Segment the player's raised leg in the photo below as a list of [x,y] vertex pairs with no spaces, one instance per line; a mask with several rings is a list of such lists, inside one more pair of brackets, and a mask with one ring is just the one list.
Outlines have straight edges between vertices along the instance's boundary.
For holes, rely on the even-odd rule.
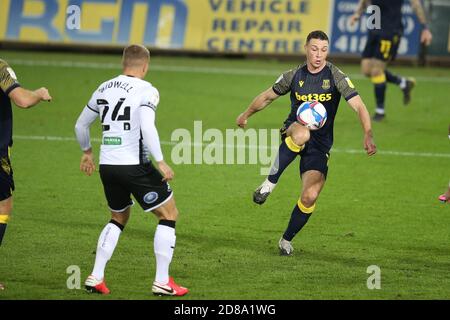
[[103,229],[99,237],[97,246],[95,262],[93,270],[90,276],[85,280],[85,287],[87,291],[92,293],[109,294],[110,292],[106,285],[104,278],[104,274],[106,266],[112,255],[117,245],[120,236],[126,225],[130,215],[131,208],[129,206],[121,212],[110,211],[112,215],[111,219]]
[[255,191],[253,197],[254,202],[258,204],[263,204],[275,187],[280,177],[284,171],[303,149],[305,144],[310,138],[310,130],[296,122],[294,122],[288,126],[285,134],[282,134],[282,142],[280,145],[279,150],[274,163],[271,168],[269,175],[266,179]]
[[302,178],[303,184],[301,196],[295,205],[289,222],[287,228],[284,233],[279,242],[280,255],[291,255],[294,249],[291,242],[300,230],[305,226],[312,214],[315,208],[315,204],[323,187],[325,182],[325,178],[322,172],[314,170],[303,172]]
[[415,87],[416,81],[414,78],[410,77],[411,78],[406,78],[392,73],[388,70],[386,68],[385,73],[386,77],[386,81],[389,83],[395,84],[399,86],[403,93],[403,101],[404,105],[408,105],[410,103],[411,99],[411,92],[414,87]]
[[151,210],[158,217],[159,221],[154,237],[154,250],[156,261],[156,273],[155,280],[152,287],[152,291],[155,295],[182,296],[188,293],[188,289],[177,284],[175,282],[173,278],[169,276],[169,267],[172,260],[176,241],[175,227],[178,214],[178,212],[173,195],[168,201],[158,208]]

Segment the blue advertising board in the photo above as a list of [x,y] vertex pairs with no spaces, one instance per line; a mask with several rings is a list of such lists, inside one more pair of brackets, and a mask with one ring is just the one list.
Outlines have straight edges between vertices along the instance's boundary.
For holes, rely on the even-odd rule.
[[[110,45],[122,45],[128,43],[142,43],[156,48],[213,52],[235,52],[273,54],[301,54],[306,36],[310,31],[319,29],[328,31],[331,37],[331,53],[359,56],[363,50],[367,39],[367,21],[370,15],[365,15],[354,26],[350,26],[349,19],[357,7],[358,0],[108,0],[0,0],[0,40],[39,43],[52,43]],[[399,56],[416,56],[419,48],[419,35],[421,27],[409,2],[405,0],[403,7],[404,32],[398,52]],[[79,24],[77,28],[72,28],[70,22],[75,12],[79,12]]]

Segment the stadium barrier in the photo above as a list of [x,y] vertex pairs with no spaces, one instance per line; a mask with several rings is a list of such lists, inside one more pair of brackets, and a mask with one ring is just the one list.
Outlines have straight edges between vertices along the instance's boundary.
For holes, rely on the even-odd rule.
[[[143,43],[157,53],[264,57],[295,58],[304,54],[303,46],[307,35],[311,30],[326,30],[331,37],[331,52],[335,59],[353,61],[358,60],[366,42],[368,14],[351,27],[348,19],[357,6],[358,0],[125,0],[0,0],[0,48],[11,48],[97,51],[106,52],[119,50],[128,43]],[[399,61],[409,63],[416,61],[419,54],[420,26],[410,5],[406,2],[403,9],[405,30],[399,50]],[[441,30],[443,24],[448,24],[450,12],[444,1],[428,0],[427,5],[433,16],[431,29]],[[446,33],[434,32],[436,39],[429,51],[430,61],[444,62],[450,58]],[[447,46],[446,52],[440,47],[444,42]]]

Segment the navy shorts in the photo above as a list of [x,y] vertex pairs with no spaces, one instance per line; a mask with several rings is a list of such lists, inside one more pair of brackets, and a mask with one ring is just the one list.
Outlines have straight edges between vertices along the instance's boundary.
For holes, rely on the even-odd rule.
[[151,211],[162,205],[170,199],[173,193],[168,183],[162,181],[163,178],[159,171],[150,163],[136,165],[100,165],[100,176],[104,187],[104,191],[110,210],[116,212],[122,212],[134,204],[131,198],[131,194],[145,211]]
[[325,179],[327,178],[328,168],[328,162],[330,157],[330,153],[326,153],[315,147],[314,143],[307,142],[304,149],[300,153],[301,160],[300,161],[300,175],[308,171],[315,170],[323,173]]
[[8,151],[0,153],[0,201],[5,200],[12,196],[12,193],[15,189],[13,177],[13,172],[9,155]]
[[387,62],[395,60],[399,46],[401,34],[381,34],[369,32],[366,45],[362,55],[363,58],[374,58],[382,61]]
[[[330,157],[330,153],[322,151],[313,141],[308,141],[305,145],[305,147],[299,154],[301,158],[300,161],[300,177],[304,173],[311,170],[315,170],[321,172],[324,176],[325,180],[327,178],[328,168],[328,162]],[[283,141],[287,137],[286,132],[289,127],[294,121],[287,120],[284,124],[280,131],[281,137]]]

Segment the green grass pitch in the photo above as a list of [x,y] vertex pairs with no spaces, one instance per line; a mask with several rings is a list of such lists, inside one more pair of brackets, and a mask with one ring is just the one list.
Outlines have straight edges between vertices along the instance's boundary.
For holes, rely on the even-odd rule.
[[[438,202],[437,198],[445,189],[450,178],[448,129],[450,114],[448,105],[450,77],[447,69],[395,68],[391,71],[418,78],[411,106],[403,107],[399,88],[389,86],[387,94],[387,119],[372,126],[379,153],[370,159],[362,151],[362,131],[356,115],[342,100],[335,124],[335,151],[331,156],[328,180],[308,224],[294,240],[294,257],[280,257],[276,245],[287,224],[292,209],[298,198],[301,185],[298,174],[298,161],[287,169],[274,192],[263,206],[252,204],[252,192],[265,178],[259,174],[260,165],[172,165],[177,177],[172,183],[180,216],[177,226],[177,245],[170,271],[177,281],[191,290],[186,299],[450,299],[450,234],[450,206]],[[99,232],[110,218],[98,173],[86,178],[79,170],[80,149],[74,138],[75,121],[91,94],[101,82],[120,73],[120,56],[81,55],[2,51],[0,57],[10,62],[23,85],[28,88],[48,87],[54,100],[29,110],[14,109],[14,143],[12,157],[16,187],[13,215],[0,251],[0,281],[8,288],[0,293],[0,299],[157,299],[150,293],[155,270],[152,241],[157,219],[135,206],[129,223],[106,270],[106,279],[112,294],[108,296],[89,295],[82,290],[67,289],[68,266],[80,266],[82,284],[91,271]],[[161,100],[157,115],[157,125],[162,142],[170,142],[172,132],[179,127],[193,131],[193,121],[203,120],[203,129],[216,128],[222,130],[235,128],[235,119],[259,92],[271,86],[279,74],[296,64],[265,61],[154,57],[148,79],[160,90]],[[288,113],[290,103],[288,96],[279,99],[267,109],[251,118],[248,127],[258,129],[278,129]],[[374,107],[373,88],[369,81],[362,78],[356,65],[339,65],[352,79],[372,114]],[[381,267],[381,289],[369,290],[366,284],[370,264]],[[169,163],[172,145],[164,143],[163,150]],[[92,139],[101,137],[98,122],[91,133]],[[98,157],[99,143],[92,144]],[[43,136],[61,138],[43,140]]]

